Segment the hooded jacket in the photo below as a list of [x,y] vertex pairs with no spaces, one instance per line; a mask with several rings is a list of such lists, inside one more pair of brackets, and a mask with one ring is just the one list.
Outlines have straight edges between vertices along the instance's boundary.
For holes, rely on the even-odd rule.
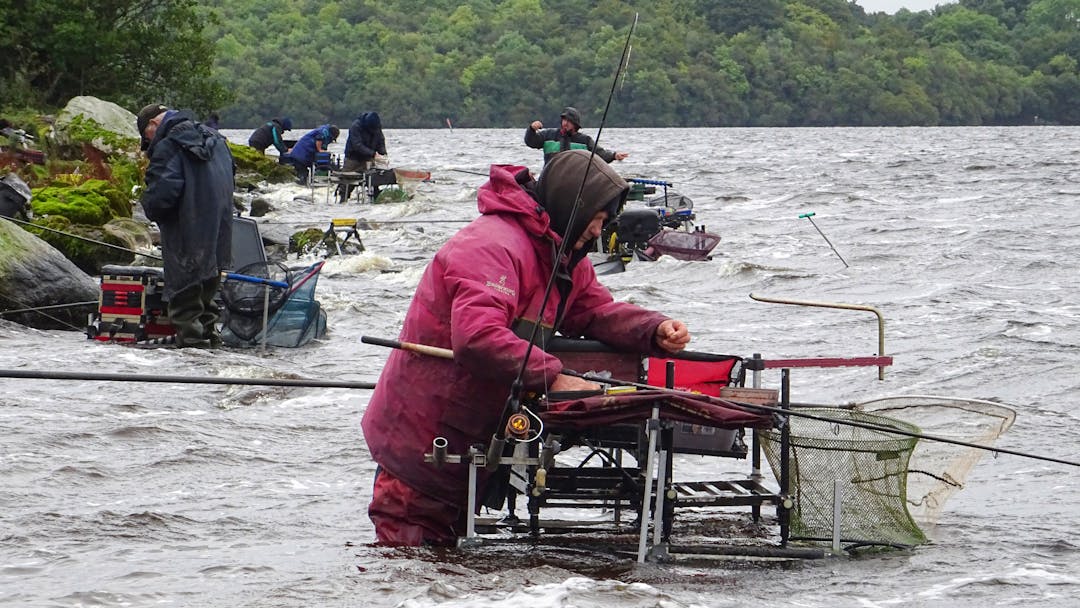
[[[564,237],[552,228],[552,217],[566,218],[578,188],[588,161],[588,153],[573,153],[579,158],[550,167],[535,184],[524,167],[495,165],[478,194],[479,217],[457,233],[437,253],[420,280],[399,336],[400,340],[451,349],[455,358],[451,361],[400,350],[392,350],[363,417],[363,431],[372,456],[383,468],[411,487],[448,504],[460,507],[466,503],[467,466],[446,466],[436,468],[422,460],[436,436],[446,437],[449,453],[464,453],[472,443],[487,442],[494,432],[529,343],[511,329],[518,319],[536,320],[558,246]],[[618,303],[598,281],[590,263],[560,263],[573,281],[565,293],[562,333],[571,336],[585,335],[631,352],[652,352],[655,329],[666,317],[628,303]],[[628,186],[603,163],[593,160],[579,213],[590,218],[612,200],[624,197]],[[563,368],[558,358],[533,347],[523,378],[524,389],[542,391]],[[540,321],[553,326],[563,292],[554,289]],[[530,192],[532,187],[546,196],[541,206]]]
[[283,133],[291,129],[291,122],[286,119],[284,121],[274,118],[253,131],[248,141],[248,146],[263,152],[272,145],[278,150],[279,154],[284,154],[288,151],[283,139]]
[[337,128],[330,124],[326,124],[306,132],[297,142],[289,153],[290,157],[304,165],[312,165],[315,163],[318,150],[317,142],[321,142],[325,150],[335,138],[333,130]]
[[148,219],[157,223],[160,229],[165,281],[163,296],[166,301],[179,291],[212,278],[230,266],[233,189],[233,159],[223,136],[194,121],[192,114],[184,110],[167,113],[147,151],[150,161],[146,173],[146,187],[141,198],[141,204]]
[[[579,149],[594,150],[596,154],[609,164],[615,160],[615,152],[597,146],[591,137],[581,132],[581,117],[576,108],[566,107],[560,116],[570,121],[575,125],[576,129],[573,133],[564,132],[561,128],[545,128],[534,131],[531,126],[526,129],[524,140],[529,147],[537,149],[545,149],[545,142],[553,141],[558,143],[556,152],[545,151],[544,160],[545,166],[557,152]],[[577,148],[573,144],[578,144]]]
[[345,158],[363,162],[372,160],[376,153],[386,156],[386,145],[379,115],[375,112],[366,112],[357,117],[350,127],[345,149]]

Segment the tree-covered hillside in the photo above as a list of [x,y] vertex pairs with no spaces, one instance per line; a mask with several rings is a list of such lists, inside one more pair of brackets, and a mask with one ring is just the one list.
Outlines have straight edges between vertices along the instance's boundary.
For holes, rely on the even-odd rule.
[[[102,0],[80,4],[144,6],[172,16],[156,39],[144,27],[128,38],[121,23],[108,36],[76,22],[82,12],[56,0],[28,3],[0,0],[6,35],[18,30],[24,35],[4,39],[35,40],[33,29],[45,36],[31,55],[13,45],[20,63],[0,71],[0,83],[22,83],[23,94],[46,87],[91,94],[116,92],[120,75],[135,83],[138,94],[156,93],[168,103],[209,111],[222,85],[232,100],[216,104],[224,126],[251,127],[270,117],[288,115],[300,126],[332,121],[345,125],[361,111],[379,110],[387,127],[440,127],[448,117],[459,127],[523,126],[537,117],[550,124],[565,104],[583,110],[587,127],[599,120],[633,15],[640,14],[628,68],[618,85],[608,124],[614,126],[688,126],[947,125],[1079,123],[1080,0],[961,0],[931,11],[868,14],[847,0],[199,0]],[[9,15],[48,4],[60,23],[14,21]],[[202,19],[177,22],[176,17],[193,4]],[[154,60],[138,62],[130,47],[141,45]],[[200,67],[211,61],[213,81],[207,81]],[[167,49],[171,62],[162,62],[156,43]],[[198,77],[179,77],[187,67]]]
[[651,0],[634,2],[566,0],[206,0],[220,18],[211,30],[219,48],[214,72],[237,97],[222,113],[227,124],[250,125],[273,115],[290,114],[299,125],[331,120],[343,123],[362,110],[377,109],[392,127],[436,127],[448,117],[458,126],[518,126],[538,117],[550,121],[562,105],[577,105],[594,124],[598,121],[634,12],[640,13],[631,58],[608,119],[610,125],[677,126],[772,125],[959,125],[1080,122],[1078,62],[1080,58],[1080,0],[963,0],[931,12],[866,15],[858,5],[842,0]]

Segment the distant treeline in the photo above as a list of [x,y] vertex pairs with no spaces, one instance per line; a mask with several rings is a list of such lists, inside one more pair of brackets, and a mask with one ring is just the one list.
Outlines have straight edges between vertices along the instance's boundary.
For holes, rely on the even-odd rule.
[[[139,92],[163,95],[166,102],[219,113],[224,127],[251,127],[273,116],[290,116],[297,125],[315,125],[329,120],[346,126],[360,111],[377,110],[388,128],[443,127],[447,118],[460,127],[522,127],[535,118],[554,124],[561,106],[574,105],[584,113],[587,128],[598,124],[634,13],[640,14],[627,70],[617,84],[608,126],[744,126],[1080,124],[1080,0],[961,0],[932,11],[866,14],[856,3],[843,0],[504,0],[284,0],[127,0],[128,4],[165,6],[194,11],[200,18],[159,37],[165,45],[191,31],[212,44],[213,54],[188,41],[189,55],[173,55],[175,71],[192,66],[198,75]],[[20,76],[18,68],[0,74],[0,79]],[[79,60],[93,63],[95,55],[83,52]],[[0,6],[36,4],[0,0]],[[198,71],[209,60],[210,74]]]

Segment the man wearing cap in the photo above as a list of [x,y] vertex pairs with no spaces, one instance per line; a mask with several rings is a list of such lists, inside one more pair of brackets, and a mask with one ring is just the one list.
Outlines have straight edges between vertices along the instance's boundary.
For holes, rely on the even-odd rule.
[[624,160],[629,154],[625,152],[612,152],[596,145],[591,137],[580,132],[581,124],[581,114],[575,107],[566,107],[561,114],[561,128],[543,128],[542,122],[538,120],[531,123],[525,134],[525,143],[530,147],[544,150],[544,165],[549,162],[552,156],[559,152],[574,149],[581,149],[593,151],[605,161],[609,163],[615,160]]
[[263,153],[272,144],[281,156],[288,152],[288,147],[285,145],[283,137],[284,132],[290,131],[293,123],[289,117],[282,118],[274,118],[268,121],[254,131],[249,138],[248,143],[249,147],[256,149]]
[[162,104],[152,104],[142,108],[137,117],[137,128],[141,137],[141,147],[150,159],[145,178],[146,186],[141,198],[141,204],[148,219],[157,223],[160,230],[165,282],[163,297],[168,302],[168,316],[176,332],[176,344],[181,347],[217,347],[221,340],[215,325],[220,314],[214,299],[222,273],[230,264],[233,189],[233,159],[224,137],[194,120],[190,112],[172,110]]
[[[464,531],[462,523],[467,503],[467,467],[435,467],[423,460],[435,437],[446,438],[450,453],[465,453],[472,444],[489,440],[499,423],[503,407],[530,345],[526,335],[533,324],[571,336],[598,339],[622,351],[645,353],[678,352],[691,340],[685,324],[627,302],[617,302],[598,279],[586,255],[605,223],[626,197],[630,186],[604,162],[585,151],[573,150],[555,155],[535,181],[524,166],[493,165],[477,197],[481,216],[456,233],[436,254],[420,279],[398,339],[453,350],[453,360],[424,356],[398,349],[391,352],[361,421],[368,449],[379,467],[369,511],[380,543],[394,545],[451,545]],[[532,349],[522,379],[525,392],[596,390],[598,385],[563,373],[560,359],[538,348]],[[557,287],[544,303],[545,287],[554,272]],[[564,256],[556,255],[565,240]]]

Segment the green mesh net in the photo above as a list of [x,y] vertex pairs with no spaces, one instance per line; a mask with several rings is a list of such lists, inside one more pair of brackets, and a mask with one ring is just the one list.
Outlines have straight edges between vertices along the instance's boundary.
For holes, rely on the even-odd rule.
[[[890,418],[853,410],[825,408],[800,408],[797,412],[821,418],[790,417],[790,490],[794,503],[791,515],[791,540],[831,542],[833,538],[835,496],[839,495],[841,507],[839,521],[840,538],[842,543],[896,546],[913,546],[926,542],[926,537],[907,511],[907,475],[909,459],[919,439],[847,424],[863,424],[896,429],[910,433],[919,433],[917,426]],[[780,431],[763,432],[763,450],[776,478],[780,479]]]

